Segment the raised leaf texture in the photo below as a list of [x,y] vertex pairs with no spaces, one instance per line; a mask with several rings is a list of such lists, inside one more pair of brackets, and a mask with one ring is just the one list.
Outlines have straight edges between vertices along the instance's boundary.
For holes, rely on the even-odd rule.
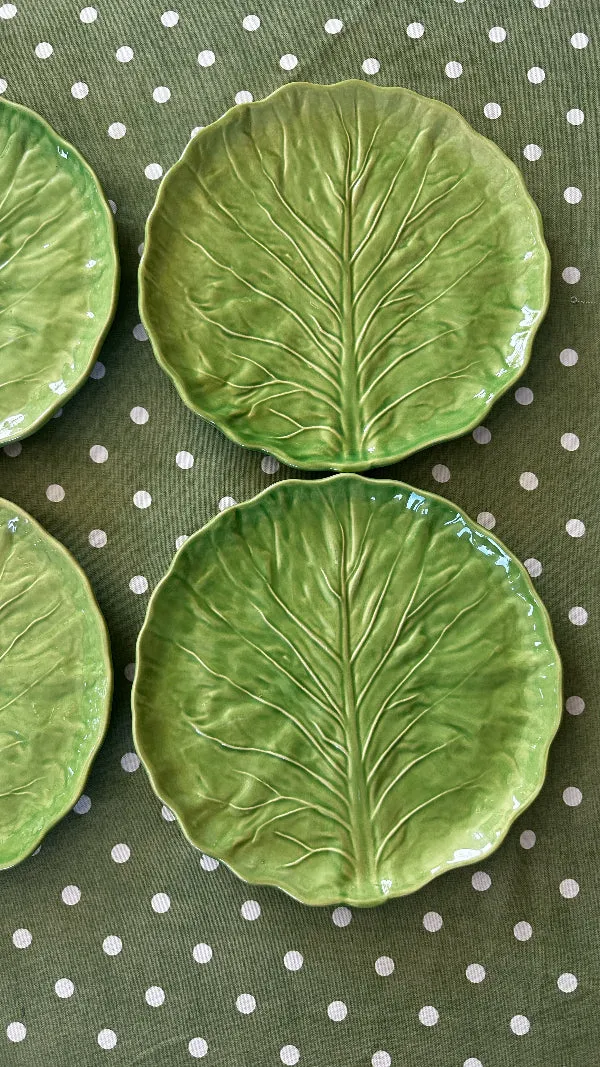
[[194,844],[227,862],[246,880],[276,884],[304,902],[372,904],[415,889],[450,867],[480,859],[498,844],[512,821],[542,786],[548,747],[560,717],[560,668],[547,617],[523,569],[493,537],[476,527],[452,504],[399,483],[343,475],[322,482],[283,481],[243,506],[231,508],[186,542],[153,598],[140,640],[134,697],[135,740],[159,794],[176,813]]
[[49,536],[31,518],[7,501],[0,500],[0,868],[12,866],[32,851],[46,831],[77,801],[93,756],[106,729],[111,691],[111,671],[106,632],[86,579],[66,550]]
[[78,153],[47,126],[39,116],[17,105],[0,100],[0,445],[28,435],[46,420],[85,381],[112,315],[118,271],[111,213],[93,173]]
[[480,136],[451,108],[408,91],[348,82],[332,86],[289,84],[262,102],[241,105],[197,135],[164,181],[150,222],[140,273],[142,314],[158,357],[188,404],[242,444],[263,448],[298,468],[356,470],[393,461],[440,438],[458,435],[482,419],[489,406],[522,372],[548,296],[548,260],[539,215],[516,168],[493,143]]

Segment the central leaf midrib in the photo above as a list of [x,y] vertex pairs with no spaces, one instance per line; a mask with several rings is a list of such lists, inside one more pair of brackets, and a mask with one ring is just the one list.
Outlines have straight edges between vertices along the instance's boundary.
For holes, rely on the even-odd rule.
[[363,762],[358,724],[354,673],[351,661],[352,651],[345,538],[342,543],[340,574],[340,628],[342,691],[343,710],[346,718],[349,808],[352,850],[356,859],[356,883],[374,884],[377,877],[368,801],[368,789],[365,770]]
[[352,194],[350,180],[350,168],[351,154],[349,145],[344,185],[341,266],[342,277],[341,298],[341,336],[340,397],[342,432],[345,458],[349,460],[355,459],[360,449],[358,401],[358,386],[356,366],[356,345],[354,311],[354,282],[352,262]]

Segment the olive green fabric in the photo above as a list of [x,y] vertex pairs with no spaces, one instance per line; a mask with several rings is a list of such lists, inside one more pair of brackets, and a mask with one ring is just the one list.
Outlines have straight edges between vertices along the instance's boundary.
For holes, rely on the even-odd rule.
[[[305,3],[172,0],[177,22],[164,0],[98,0],[94,11],[79,0],[18,0],[0,4],[0,90],[37,111],[85,154],[115,206],[123,273],[118,315],[90,381],[42,431],[0,453],[0,494],[26,508],[73,552],[88,574],[110,627],[116,676],[113,721],[82,798],[31,859],[0,875],[0,1062],[3,1067],[93,1067],[103,1064],[169,1067],[200,1061],[220,1067],[532,1067],[597,1067],[599,1059],[597,838],[599,753],[597,712],[599,613],[597,475],[599,159],[597,118],[599,21],[596,0],[311,0]],[[565,669],[566,711],[542,794],[480,870],[466,867],[439,878],[418,893],[371,910],[309,909],[273,889],[250,888],[187,844],[168,810],[162,810],[132,749],[129,696],[135,642],[150,592],[164,572],[180,539],[233,500],[245,499],[289,472],[267,457],[241,449],[185,408],[153,357],[137,313],[136,273],[144,225],[162,173],[177,160],[193,129],[222,115],[241,91],[259,98],[291,79],[329,82],[349,77],[405,86],[449,102],[518,163],[541,210],[554,267],[550,310],[536,340],[530,368],[474,434],[427,450],[383,472],[447,496],[496,533],[527,566],[551,614]]]

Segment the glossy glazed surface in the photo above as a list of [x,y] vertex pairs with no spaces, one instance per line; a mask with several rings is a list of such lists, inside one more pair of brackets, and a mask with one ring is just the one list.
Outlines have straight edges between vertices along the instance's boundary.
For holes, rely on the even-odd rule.
[[2,99],[0,110],[0,446],[31,434],[85,382],[113,315],[118,283],[118,264],[112,214],[94,174],[76,150],[62,139],[37,115],[27,109]]
[[283,481],[243,505],[225,511],[186,542],[153,596],[140,638],[133,698],[135,742],[160,797],[175,811],[192,843],[225,861],[245,880],[277,885],[303,902],[371,905],[416,889],[447,869],[482,858],[498,845],[516,816],[537,795],[543,781],[548,747],[560,721],[560,665],[547,616],[523,568],[501,544],[448,502],[400,483],[343,475],[322,481]]
[[454,109],[401,88],[384,88],[353,80],[331,86],[288,84],[263,101],[238,106],[196,136],[164,180],[148,225],[140,272],[141,312],[157,357],[188,405],[244,445],[267,450],[290,465],[310,469],[358,470],[392,462],[439,439],[459,435],[480,422],[492,402],[519,376],[528,360],[533,336],[546,308],[549,289],[549,260],[538,212],[516,167],[495,144],[477,134]]
[[108,720],[112,682],[109,646],[104,623],[84,574],[69,553],[24,512],[11,503],[0,498],[0,868],[10,867],[27,856],[39,843],[45,832],[73,806],[81,792],[91,761],[102,740]]

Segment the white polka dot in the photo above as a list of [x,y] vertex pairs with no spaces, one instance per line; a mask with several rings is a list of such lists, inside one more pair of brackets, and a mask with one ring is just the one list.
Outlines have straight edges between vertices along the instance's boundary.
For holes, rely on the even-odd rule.
[[11,19],[17,15],[17,8],[15,4],[11,3],[5,3],[0,6],[0,18],[6,20]]
[[484,1067],[480,1060],[476,1058],[471,1057],[464,1061],[463,1067]]
[[164,820],[168,822],[172,822],[176,821],[176,815],[168,806],[163,804],[161,807],[161,815]]
[[140,759],[136,752],[127,752],[122,756],[120,761],[122,769],[127,772],[130,773],[137,771],[140,765]]
[[515,1015],[510,1022],[510,1026],[513,1033],[520,1036],[528,1033],[530,1029],[530,1022],[528,1018],[522,1015]]
[[250,899],[244,902],[240,910],[243,918],[250,921],[253,921],[259,918],[261,913],[261,908],[259,903],[255,900]]
[[195,1058],[202,1058],[208,1053],[208,1044],[204,1038],[197,1037],[191,1039],[188,1045],[188,1051],[190,1055]]
[[236,1001],[236,1007],[239,1012],[246,1015],[252,1013],[256,1007],[256,1001],[253,995],[249,994],[241,994]]
[[566,972],[561,974],[557,980],[558,989],[565,993],[571,993],[578,987],[578,981],[576,976],[570,972]]
[[4,93],[8,87],[8,83],[7,82],[4,78],[0,78],[0,95]]
[[479,964],[471,964],[467,966],[465,973],[468,980],[472,983],[477,984],[483,981],[486,976],[485,968]]
[[280,1049],[280,1059],[283,1064],[293,1067],[300,1061],[300,1053],[297,1047],[293,1045],[286,1045]]
[[371,1067],[391,1067],[392,1061],[390,1054],[386,1051],[380,1050],[373,1054],[371,1061]]
[[148,589],[148,581],[144,575],[134,575],[129,582],[129,587],[132,592],[138,595],[145,593]]
[[53,52],[53,46],[48,42],[40,42],[35,48],[35,54],[37,58],[44,60],[52,56]]
[[200,864],[202,869],[208,872],[211,872],[215,870],[219,867],[219,861],[212,857],[205,854],[201,855]]
[[488,873],[481,871],[476,871],[471,878],[471,883],[474,890],[481,891],[485,891],[490,888],[492,880]]
[[102,946],[104,953],[110,956],[116,956],[122,951],[122,940],[116,935],[108,935],[104,940]]
[[235,505],[237,502],[233,497],[229,496],[225,496],[219,500],[218,505],[218,510],[223,511],[230,507]]
[[394,972],[395,966],[394,960],[388,956],[380,956],[375,963],[375,968],[376,972],[379,976],[386,977],[390,975]]
[[91,798],[87,794],[82,794],[71,810],[78,815],[82,815],[86,814],[90,811],[92,804]]
[[94,22],[97,18],[97,10],[93,7],[84,7],[80,12],[80,21],[86,24],[90,24]]
[[409,37],[413,39],[418,39],[422,37],[425,32],[425,28],[423,24],[419,22],[412,22],[406,27],[406,32]]
[[580,280],[581,275],[580,270],[576,267],[568,266],[562,270],[562,279],[568,284],[577,284]]
[[342,928],[348,926],[352,919],[352,913],[350,908],[342,906],[336,907],[332,913],[332,921],[337,927]]
[[428,1026],[436,1025],[439,1019],[439,1013],[435,1007],[430,1005],[428,1005],[421,1008],[419,1012],[419,1020],[423,1025]]
[[143,425],[149,420],[149,412],[144,407],[138,406],[134,406],[130,412],[130,417],[131,421],[138,425]]
[[[135,663],[131,662],[126,665],[124,669],[124,676],[129,682],[133,682],[135,673]],[[138,767],[139,765],[139,758],[138,760]]]
[[235,95],[234,99],[236,104],[240,105],[245,103],[249,103],[253,101],[253,95],[250,91],[244,90],[239,90]]
[[578,204],[582,199],[583,195],[581,190],[577,187],[567,187],[563,193],[564,198],[568,203],[573,204]]
[[124,63],[130,62],[132,60],[134,53],[131,47],[127,46],[120,46],[116,52],[116,57],[119,62]]
[[93,462],[100,464],[104,463],[108,458],[108,451],[104,445],[94,445],[90,448],[89,455]]
[[524,830],[520,836],[520,844],[523,849],[528,850],[534,847],[536,840],[536,835],[534,831],[530,830]]
[[176,455],[176,463],[179,468],[186,470],[191,468],[194,464],[194,457],[189,451],[179,451]]
[[432,475],[435,481],[439,483],[445,483],[450,480],[451,474],[449,469],[446,465],[440,464],[436,464],[432,469]]
[[443,920],[441,915],[433,910],[425,914],[422,921],[425,929],[429,932],[437,932],[443,927]]
[[161,987],[155,986],[150,986],[145,993],[145,1000],[148,1005],[154,1007],[161,1006],[165,1000],[165,992]]
[[242,25],[244,29],[250,32],[255,31],[259,28],[261,23],[259,18],[256,14],[251,14],[244,17],[242,21]]
[[84,82],[75,82],[71,87],[71,92],[72,96],[76,99],[83,99],[88,95],[89,89],[88,85]]
[[17,1043],[24,1040],[27,1031],[25,1025],[20,1022],[10,1022],[6,1029],[7,1039],[12,1042]]
[[198,133],[206,127],[203,126],[197,126],[192,129],[190,134],[190,138],[193,139],[196,135]]
[[333,1001],[328,1005],[327,1012],[330,1019],[335,1022],[343,1021],[347,1015],[347,1005],[342,1001]]
[[213,950],[211,946],[205,943],[200,943],[194,946],[192,955],[195,962],[203,964],[209,963],[213,956]]
[[175,546],[176,550],[179,550],[188,538],[189,535],[184,534],[177,537],[175,541]]
[[585,118],[584,112],[581,109],[575,108],[569,110],[566,114],[566,118],[569,123],[573,125],[579,125],[583,123]]
[[62,999],[69,999],[73,994],[75,989],[74,984],[69,978],[64,978],[58,980],[55,984],[54,988],[57,996]]
[[325,31],[329,34],[337,34],[342,31],[343,26],[343,22],[337,18],[333,18],[327,20],[324,25]]
[[519,387],[515,393],[515,399],[520,405],[527,406],[533,402],[534,396],[533,391],[527,387]]
[[171,96],[171,91],[168,87],[164,86],[157,86],[153,91],[153,98],[155,102],[159,103],[163,103],[168,102]]
[[70,906],[76,905],[81,900],[81,890],[75,885],[67,885],[62,891],[61,896],[64,903]]
[[583,606],[574,606],[569,611],[568,615],[569,619],[573,624],[578,626],[585,625],[588,620],[588,612]]
[[539,481],[534,472],[523,472],[519,478],[519,482],[522,488],[530,491],[534,490],[538,487]]
[[99,361],[97,361],[92,369],[90,373],[90,377],[95,380],[101,380],[105,375],[106,369],[103,363]]
[[61,502],[65,496],[65,490],[60,484],[50,484],[46,490],[46,496],[49,501],[54,502]]
[[542,572],[542,565],[540,561],[534,558],[529,558],[524,561],[524,565],[526,569],[531,577],[539,577]]
[[166,893],[157,893],[152,897],[151,902],[152,909],[157,913],[162,914],[168,911],[171,903],[170,898]]
[[485,105],[483,110],[485,116],[489,119],[496,119],[500,117],[502,113],[501,107],[498,103],[494,102],[490,102]]
[[514,937],[518,940],[522,942],[529,940],[532,936],[533,931],[531,925],[526,921],[519,921],[513,928]]
[[295,950],[291,950],[285,953],[283,960],[285,966],[290,971],[297,971],[301,969],[303,965],[304,959],[303,955],[299,952]]
[[537,161],[541,157],[542,153],[542,148],[535,144],[529,144],[524,147],[523,152],[524,157],[529,161]]
[[506,39],[507,33],[506,29],[500,26],[495,26],[490,29],[488,35],[490,40],[494,43],[502,43]]
[[566,709],[569,714],[575,716],[581,715],[585,709],[585,701],[579,696],[569,696],[565,703]]
[[578,353],[574,350],[570,348],[566,348],[561,351],[559,355],[560,362],[566,367],[574,366],[578,361]]
[[213,65],[215,62],[215,55],[213,51],[207,49],[200,51],[197,58],[198,64],[203,67],[207,67]]
[[168,28],[176,26],[179,20],[179,14],[175,11],[169,10],[164,12],[161,16],[161,21],[162,25]]
[[29,947],[32,942],[32,934],[27,928],[20,928],[15,930],[12,936],[13,945],[17,948],[22,949]]
[[129,846],[123,843],[118,843],[111,850],[111,856],[114,862],[121,864],[127,862],[129,859],[131,854]]
[[378,73],[380,69],[380,64],[379,60],[373,57],[365,59],[362,63],[362,69],[364,73],[370,75],[374,75]]
[[528,80],[533,84],[539,84],[544,81],[545,77],[546,77],[545,72],[542,68],[538,67],[533,67],[528,70],[527,75]]
[[564,898],[569,899],[575,898],[579,894],[580,888],[579,884],[575,879],[568,878],[561,881],[559,888],[560,893]]
[[97,1037],[97,1042],[100,1047],[106,1050],[113,1049],[117,1043],[117,1034],[112,1030],[107,1028],[100,1031]]
[[536,8],[542,9],[547,8],[550,4],[552,0],[532,0],[533,4]]
[[280,466],[279,462],[274,456],[267,455],[262,458],[261,463],[261,469],[266,474],[275,474],[279,470]]
[[480,512],[477,516],[476,522],[488,531],[494,528],[496,524],[496,520],[494,515],[489,512]]
[[141,322],[136,324],[133,328],[132,332],[135,339],[141,342],[148,341],[148,334],[145,328]]
[[577,435],[573,433],[566,433],[561,436],[561,444],[564,449],[568,451],[576,451],[579,447],[580,441]]
[[137,490],[133,497],[133,502],[136,507],[142,509],[148,508],[152,502],[152,497],[150,493],[144,490]]
[[284,54],[280,59],[279,63],[282,69],[287,70],[292,70],[297,66],[298,62],[298,58],[293,54]]
[[123,123],[119,122],[115,122],[108,126],[108,135],[113,139],[120,139],[124,137],[126,133],[126,127]]
[[570,37],[570,42],[573,47],[577,49],[582,49],[588,46],[589,40],[588,36],[582,32],[577,32]]
[[3,447],[3,451],[7,456],[11,458],[15,458],[19,456],[22,451],[22,446],[21,442],[11,442]]
[[472,435],[475,442],[481,445],[487,444],[491,441],[492,435],[488,428],[482,426],[478,426],[473,430]]
[[117,214],[117,205],[112,199],[108,199],[108,203],[113,214]]
[[156,180],[160,178],[163,173],[163,169],[161,165],[154,162],[147,165],[144,169],[145,176],[150,180]]
[[460,77],[463,71],[463,68],[460,62],[455,61],[451,61],[446,64],[445,69],[445,73],[449,78],[454,79]]
[[565,804],[570,807],[575,807],[581,804],[583,797],[581,790],[577,787],[572,786],[566,788],[563,792],[562,797]]

